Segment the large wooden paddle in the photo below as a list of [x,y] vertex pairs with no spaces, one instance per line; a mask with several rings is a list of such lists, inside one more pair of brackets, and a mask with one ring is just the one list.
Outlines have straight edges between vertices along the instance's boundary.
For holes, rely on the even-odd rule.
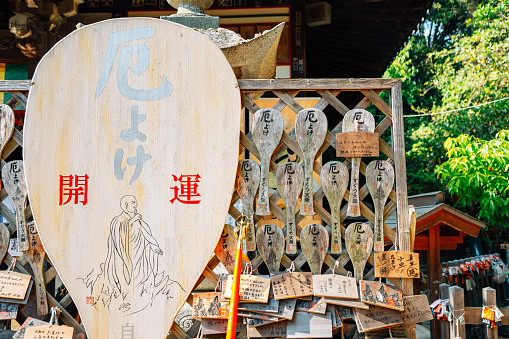
[[341,224],[340,215],[341,204],[348,185],[348,168],[342,163],[337,161],[333,161],[325,164],[322,168],[320,178],[321,184],[326,197],[327,197],[331,211],[331,223],[332,229],[331,254],[340,254],[342,250],[341,233]]
[[393,186],[394,180],[394,170],[392,166],[388,161],[382,160],[376,160],[369,163],[366,169],[366,178],[368,189],[373,199],[375,212],[374,239],[374,252],[384,252],[384,238],[383,227],[384,223],[383,218],[385,204]]
[[[343,119],[342,128],[343,132],[361,131],[374,132],[375,126],[375,122],[372,114],[365,110],[361,109],[353,109],[346,113]],[[351,173],[350,188],[348,204],[347,216],[354,216],[352,217],[360,216],[359,185],[359,171],[361,158],[351,158]]]
[[44,279],[43,268],[44,260],[46,252],[41,242],[36,226],[35,222],[31,222],[27,224],[28,230],[28,238],[30,246],[29,250],[24,252],[24,254],[32,269],[33,270],[36,287],[37,311],[38,315],[44,315],[48,313],[48,306]]
[[314,160],[318,150],[322,145],[325,139],[327,131],[327,119],[324,113],[318,109],[305,109],[298,112],[295,122],[295,129],[297,141],[303,153],[304,161],[304,169],[305,173],[300,213],[302,215],[314,215],[313,198],[313,168]]
[[282,258],[284,251],[284,235],[281,229],[277,225],[271,224],[267,224],[260,227],[257,231],[256,239],[257,241],[257,247],[259,252],[269,271],[270,272],[274,272],[279,271],[280,266]]
[[345,237],[346,249],[350,257],[354,270],[354,274],[357,281],[363,280],[364,268],[373,248],[373,232],[370,226],[364,223],[355,222],[349,225],[346,230]]
[[254,113],[252,120],[251,131],[253,140],[259,152],[261,164],[260,186],[256,210],[256,214],[261,215],[270,215],[268,190],[269,186],[269,167],[272,154],[279,143],[282,135],[284,122],[282,114],[277,110],[270,108],[263,108]]
[[252,251],[256,250],[256,242],[255,227],[253,217],[253,206],[254,200],[260,181],[260,168],[257,162],[250,159],[246,159],[239,161],[235,185],[237,191],[242,201],[244,208],[244,213],[250,221],[246,231],[246,251]]
[[299,164],[295,162],[285,162],[278,167],[276,175],[277,186],[279,192],[282,197],[286,207],[287,217],[287,223],[286,221],[287,228],[286,253],[291,254],[297,253],[296,238],[295,211],[295,206],[303,186],[304,172]]
[[329,236],[327,231],[324,226],[317,224],[307,224],[302,230],[300,234],[301,248],[312,272],[315,275],[321,274],[322,265],[328,250],[329,242]]
[[121,18],[87,25],[67,35],[42,58],[33,77],[27,105],[23,147],[26,176],[33,215],[48,255],[73,298],[90,339],[148,338],[165,338],[176,315],[205,268],[220,238],[228,212],[238,164],[240,113],[241,106],[238,82],[225,56],[209,38],[189,28],[164,20],[145,18]]
[[25,216],[25,206],[27,195],[27,189],[25,179],[23,161],[21,160],[17,160],[6,163],[2,169],[2,179],[5,189],[12,200],[14,205],[15,211],[18,246],[18,251],[24,251],[28,250],[29,246],[27,235]]

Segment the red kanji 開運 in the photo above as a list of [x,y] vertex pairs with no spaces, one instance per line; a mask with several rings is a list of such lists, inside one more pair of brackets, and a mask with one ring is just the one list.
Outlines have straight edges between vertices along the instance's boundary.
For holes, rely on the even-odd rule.
[[179,177],[172,175],[174,180],[180,182],[180,188],[176,186],[170,187],[174,192],[174,197],[169,201],[173,204],[176,200],[182,203],[187,204],[198,204],[202,201],[197,199],[200,195],[197,190],[200,177],[198,173],[195,175],[182,175]]
[[83,203],[82,204],[87,205],[88,187],[88,181],[89,177],[86,174],[82,176],[76,175],[70,175],[66,176],[60,175],[60,194],[59,205],[64,205],[70,202],[74,198],[73,204]]

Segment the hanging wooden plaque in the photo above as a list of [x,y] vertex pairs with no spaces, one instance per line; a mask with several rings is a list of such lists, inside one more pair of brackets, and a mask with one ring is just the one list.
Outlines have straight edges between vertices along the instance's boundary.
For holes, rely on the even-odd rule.
[[375,273],[376,277],[397,278],[417,278],[420,276],[419,263],[419,254],[414,252],[399,251],[390,251],[378,253],[375,253],[374,257],[375,269]]
[[0,271],[0,297],[5,298],[13,299],[22,300],[24,299],[31,280],[31,276],[29,275],[16,272],[12,271]]
[[364,269],[373,247],[373,232],[370,226],[364,223],[360,223],[356,222],[349,225],[346,231],[345,236],[346,249],[350,257],[354,270],[354,274],[357,281],[363,280]]
[[13,203],[15,211],[16,224],[18,247],[18,251],[26,251],[29,247],[27,235],[27,231],[25,217],[25,207],[27,196],[27,189],[24,168],[24,164],[22,160],[15,160],[7,163],[2,167],[1,174],[3,185]]
[[360,131],[358,132],[352,132],[336,133],[336,157],[353,157],[357,158],[368,157],[379,157],[379,133],[373,133]]
[[403,299],[404,307],[404,311],[401,315],[405,325],[411,325],[419,323],[425,321],[433,319],[429,303],[426,295],[415,295],[413,296],[405,296]]
[[333,330],[338,328],[343,327],[343,323],[342,323],[340,306],[334,305],[327,305],[327,312],[331,314],[332,320],[332,326]]
[[[228,320],[219,319],[201,319],[201,326],[203,335],[210,335],[227,333]],[[246,331],[246,325],[242,323],[242,320],[237,322],[236,332]]]
[[303,311],[311,313],[324,314],[326,313],[327,305],[325,302],[323,297],[313,297],[311,301],[299,300],[297,300],[296,307],[296,311]]
[[269,315],[256,312],[245,311],[239,310],[236,315],[247,318],[264,320],[269,321],[275,322],[279,320],[279,318]]
[[271,224],[267,224],[257,228],[256,237],[258,252],[267,266],[269,272],[279,271],[281,261],[284,251],[284,235],[282,230],[277,225]]
[[27,327],[25,331],[24,338],[25,339],[72,339],[73,335],[74,327],[52,325],[52,326],[46,325],[48,326],[37,326]]
[[351,299],[358,299],[359,297],[357,283],[355,278],[336,274],[337,275],[313,275],[313,285],[314,295],[318,296]]
[[[233,226],[225,223],[221,237],[214,251],[215,254],[223,265],[224,265],[229,274],[233,274],[234,272],[235,259],[237,243],[237,239],[235,236],[235,231]],[[245,265],[245,260],[243,259],[242,267],[246,266]]]
[[269,298],[267,303],[266,304],[262,303],[250,303],[240,302],[238,305],[238,309],[241,310],[251,311],[258,312],[273,313],[277,313],[279,309],[279,305],[280,301],[273,298]]
[[38,326],[49,325],[49,323],[34,318],[28,317],[23,323],[18,330],[11,339],[23,339],[26,328],[34,326]]
[[23,252],[20,252],[18,249],[18,242],[17,238],[11,238],[9,242],[9,245],[8,252],[11,256],[16,257],[23,255]]
[[332,315],[329,313],[322,315],[304,312],[296,312],[293,320],[287,322],[287,338],[332,338]]
[[369,305],[364,303],[359,300],[361,299],[349,299],[329,298],[325,298],[324,300],[327,304],[331,304],[348,307],[363,309],[369,309]]
[[323,262],[328,250],[329,240],[329,235],[324,226],[317,224],[307,224],[302,230],[300,234],[301,246],[304,255],[313,274],[321,274],[321,270]]
[[28,232],[29,250],[25,252],[25,256],[30,265],[31,266],[36,287],[37,309],[37,315],[44,315],[48,313],[48,306],[46,292],[46,285],[44,281],[43,266],[46,253],[39,236],[36,226],[34,222],[27,223]]
[[284,299],[293,298],[301,296],[306,296],[313,295],[312,273],[308,272],[294,272],[290,273],[285,273],[277,275],[272,275],[270,278],[272,285],[275,299]]
[[277,322],[281,319],[277,318],[276,319],[278,320],[270,320],[254,318],[244,318],[246,322],[247,327],[249,328],[263,326],[268,324],[272,324]]
[[[388,339],[392,337],[394,339],[401,339],[410,338],[408,327],[400,325],[396,326],[391,326],[393,327],[367,332],[365,334],[365,339]],[[389,331],[390,328],[390,333]]]
[[340,315],[342,319],[354,319],[354,315],[351,307],[341,306],[337,305],[339,306],[334,306],[337,307],[339,309]]
[[385,328],[401,324],[403,324],[403,321],[401,317],[401,313],[398,311],[385,308],[379,307],[374,306],[369,308],[369,310],[355,309],[355,319],[357,326],[359,332],[361,333],[378,329]]
[[28,299],[29,299],[32,288],[34,284],[34,280],[32,278],[29,283],[28,288],[25,294],[25,298],[23,299],[16,299],[0,297],[0,302],[3,303],[11,303],[20,304],[24,305],[28,303]]
[[[268,301],[270,286],[270,280],[268,276],[257,275],[247,274],[242,274],[240,279],[239,296],[239,300],[243,300],[257,302],[267,303]],[[224,297],[228,299],[231,298],[232,283],[233,275],[229,275],[226,284],[226,289],[224,295]]]
[[221,292],[208,292],[206,293],[197,293],[193,294],[193,303],[192,318],[205,318],[224,319],[228,319],[229,302],[220,302]]
[[395,309],[400,311],[404,310],[403,300],[403,296],[401,290],[395,288],[387,284],[382,283],[378,281],[371,281],[363,280],[359,282],[360,289],[361,301],[368,304],[382,307],[387,308]]
[[248,326],[247,331],[247,337],[252,338],[258,338],[281,337],[287,337],[287,326],[286,321],[282,321],[275,323],[261,326],[253,327]]
[[[178,311],[204,270],[220,238],[232,196],[224,192],[233,189],[237,167],[241,102],[237,79],[224,55],[209,38],[189,28],[164,20],[145,18],[120,18],[87,25],[69,34],[43,56],[33,77],[26,110],[23,152],[31,208],[48,255],[71,294],[90,339],[120,338],[126,328],[134,338],[164,338]],[[59,161],[47,161],[57,154]]]
[[278,313],[266,313],[266,314],[275,316],[276,317],[289,320],[293,319],[293,317],[296,305],[297,299],[283,299],[279,301],[279,308]]
[[0,320],[5,320],[16,319],[18,311],[18,304],[2,303],[0,303]]

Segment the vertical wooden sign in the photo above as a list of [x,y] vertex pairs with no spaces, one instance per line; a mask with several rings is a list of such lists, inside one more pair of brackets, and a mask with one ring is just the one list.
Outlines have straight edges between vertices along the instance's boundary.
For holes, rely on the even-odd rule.
[[324,259],[327,253],[329,241],[329,236],[327,231],[324,226],[317,224],[307,224],[302,230],[300,235],[301,241],[301,247],[305,257],[313,274],[320,274]]
[[263,108],[254,113],[252,120],[251,131],[253,141],[257,148],[260,155],[261,167],[260,186],[256,210],[256,214],[261,215],[270,215],[269,200],[268,192],[269,186],[269,167],[272,154],[279,143],[282,135],[284,121],[281,112],[271,108]]
[[258,251],[263,260],[267,266],[269,272],[279,271],[279,269],[284,251],[284,236],[283,232],[277,225],[271,224],[267,224],[260,227],[257,231],[256,237],[257,243]]
[[[202,273],[220,238],[231,199],[224,191],[233,189],[237,169],[241,102],[237,79],[222,52],[209,38],[189,28],[164,20],[145,18],[121,18],[84,26],[65,37],[42,58],[33,77],[27,105],[24,132],[24,151],[25,171],[32,211],[48,255],[72,295],[90,339],[120,338],[126,332],[133,338],[164,338],[178,311]],[[47,161],[57,154],[59,161]]]

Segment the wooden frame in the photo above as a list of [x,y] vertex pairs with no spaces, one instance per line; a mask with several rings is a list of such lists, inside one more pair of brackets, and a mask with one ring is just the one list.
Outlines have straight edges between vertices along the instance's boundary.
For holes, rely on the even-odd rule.
[[[301,92],[315,92],[321,97],[315,107],[322,110],[328,106],[333,107],[341,117],[349,110],[355,108],[365,108],[371,104],[377,107],[385,116],[374,130],[382,136],[391,127],[393,148],[380,137],[379,142],[380,151],[394,162],[396,179],[395,188],[389,195],[389,201],[384,210],[384,220],[398,209],[399,241],[395,231],[384,224],[384,232],[390,243],[398,243],[399,249],[407,251],[412,251],[415,226],[411,226],[407,195],[406,170],[401,83],[400,79],[307,79],[271,80],[239,80],[243,105],[251,115],[260,108],[253,101],[267,92],[272,92],[279,100],[272,108],[280,110],[287,106],[297,113],[302,108],[294,98]],[[30,87],[31,80],[25,81],[0,81],[0,91],[10,92],[19,103],[25,105],[27,92]],[[72,302],[69,294],[59,303],[48,294],[50,306],[59,305],[63,311],[62,322],[73,327],[79,332],[84,332],[83,328],[64,308]],[[273,155],[273,160],[288,148],[302,158],[302,153],[296,141],[289,135],[293,134],[284,132],[281,141]],[[314,194],[314,206],[317,216],[326,224],[330,223],[330,215],[322,204],[325,195],[320,187]],[[170,336],[182,339],[193,337],[197,334],[200,322],[196,320],[186,331],[178,324],[173,323]],[[246,150],[257,159],[259,155],[248,131],[241,131],[239,156],[243,158]],[[207,279],[215,286],[220,278],[212,271],[219,263],[218,257],[213,256],[195,286]],[[354,107],[348,107],[337,98],[338,94],[343,91],[358,91],[364,96]],[[341,123],[336,126],[329,126],[325,142],[318,152],[317,159],[330,147],[335,147],[335,134],[341,130]],[[13,138],[8,143],[2,155],[3,159],[7,158],[16,148],[23,145],[22,134],[16,129]],[[276,190],[270,197],[271,212],[283,222],[287,219],[285,212],[277,205],[280,195]],[[361,206],[361,214],[374,225],[374,213],[361,201],[369,195],[365,184],[360,190]],[[395,286],[402,288],[404,295],[412,295],[412,279],[391,279]],[[345,267],[350,259],[346,250],[337,259],[340,265],[336,269],[336,273],[347,274]],[[11,222],[10,231],[14,234],[14,214],[0,201],[0,213]],[[241,198],[234,191],[229,213],[234,219],[242,213],[233,206]],[[296,270],[301,272],[306,260],[301,252],[293,260]],[[327,254],[324,262],[328,267],[327,272],[331,273],[336,261],[331,255]],[[45,272],[45,281],[49,282],[57,275],[56,270],[52,267]],[[255,256],[251,261],[254,270],[264,263],[261,256]],[[383,91],[390,91],[390,104],[386,103],[379,95]],[[23,267],[27,262],[23,255],[19,261],[18,270],[27,273]],[[287,255],[283,255],[282,265],[289,268],[292,261]],[[373,266],[364,277],[372,281],[375,277]],[[319,174],[322,166],[316,159],[313,168]],[[272,160],[270,166],[270,172],[275,173],[277,169],[276,163]],[[364,176],[367,163],[361,162],[360,171]],[[341,210],[341,220],[346,219],[346,207]],[[410,326],[410,337],[415,338],[415,327]],[[0,200],[4,200],[7,195],[4,189],[0,193]],[[10,264],[12,257],[8,254],[3,262]],[[25,214],[27,219],[32,215],[28,206]],[[374,263],[372,254],[367,261],[372,267]],[[296,219],[297,225],[305,217],[298,215]],[[297,235],[301,234],[301,226],[297,226]],[[192,295],[186,302],[192,306]],[[255,216],[255,223],[263,218]],[[348,167],[351,163],[346,159],[345,163]],[[348,199],[348,190],[344,196]],[[342,226],[343,239],[345,230]]]

